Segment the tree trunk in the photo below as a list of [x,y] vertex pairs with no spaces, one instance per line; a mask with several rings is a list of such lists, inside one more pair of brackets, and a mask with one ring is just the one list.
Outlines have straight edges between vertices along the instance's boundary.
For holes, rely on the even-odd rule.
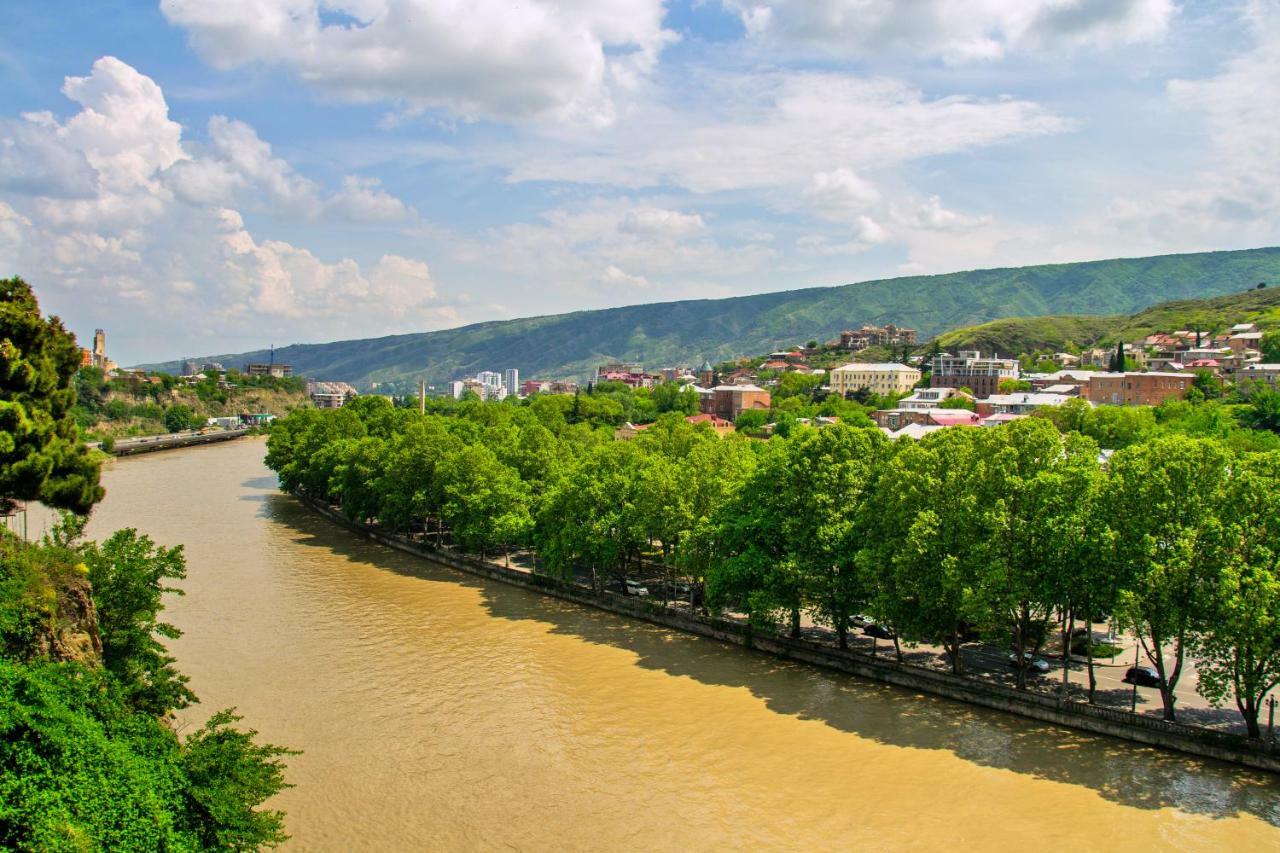
[[1246,725],[1248,737],[1252,739],[1261,739],[1261,732],[1258,720],[1260,707],[1252,695],[1244,697],[1243,702],[1237,694],[1237,705]]
[[1073,641],[1074,621],[1074,610],[1068,610],[1063,625],[1063,637],[1062,660],[1063,669],[1061,693],[1064,700],[1069,694],[1069,675]]
[[899,637],[895,628],[893,636],[893,642],[896,660],[900,665],[903,661],[903,657]]
[[848,650],[848,626],[846,617],[839,622],[837,626],[838,646],[841,650]]
[[791,624],[789,636],[794,639],[799,637],[800,633],[800,611],[798,607],[791,610]]

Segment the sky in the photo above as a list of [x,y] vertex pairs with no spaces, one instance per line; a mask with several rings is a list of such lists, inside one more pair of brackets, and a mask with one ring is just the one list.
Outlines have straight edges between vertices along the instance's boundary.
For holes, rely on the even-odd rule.
[[665,300],[726,296],[965,269],[1280,244],[1280,0],[426,0],[9,0],[0,34],[0,276],[22,275],[83,342],[104,327],[110,355],[123,363],[438,329],[480,321]]

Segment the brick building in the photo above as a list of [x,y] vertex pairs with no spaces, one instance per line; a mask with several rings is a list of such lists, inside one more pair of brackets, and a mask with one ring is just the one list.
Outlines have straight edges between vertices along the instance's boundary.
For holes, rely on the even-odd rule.
[[1184,373],[1160,372],[1128,373],[1098,373],[1090,376],[1087,388],[1087,397],[1091,403],[1102,405],[1158,405],[1167,399],[1184,397],[1195,377]]
[[767,411],[771,405],[771,396],[769,392],[755,385],[721,385],[711,389],[709,394],[700,395],[702,413],[712,415],[728,421],[735,421],[742,411],[755,409]]

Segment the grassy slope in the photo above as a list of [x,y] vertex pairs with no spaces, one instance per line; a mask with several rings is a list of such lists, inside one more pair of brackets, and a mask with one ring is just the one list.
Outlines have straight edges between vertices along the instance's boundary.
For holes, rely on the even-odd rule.
[[1045,349],[1060,350],[1069,342],[1082,346],[1095,344],[1108,345],[1120,340],[1131,341],[1156,332],[1200,328],[1207,332],[1222,332],[1237,322],[1254,322],[1263,330],[1280,327],[1280,286],[1203,299],[1178,300],[1159,304],[1130,315],[1029,317],[1002,319],[975,326],[958,329],[939,335],[939,345],[948,350],[973,348],[1010,354],[1017,354]]
[[[729,359],[812,338],[827,339],[854,325],[891,322],[920,330],[922,339],[949,328],[1012,316],[1130,312],[1164,299],[1209,296],[1241,290],[1260,281],[1280,282],[1280,248],[997,269],[895,279],[716,300],[690,300],[478,324],[444,331],[276,349],[275,360],[291,363],[300,374],[357,383],[422,378],[436,384],[484,369],[520,368],[523,376],[553,378],[587,375],[600,361],[612,359],[640,360],[652,367]],[[211,357],[234,367],[244,362],[267,360],[265,351]]]

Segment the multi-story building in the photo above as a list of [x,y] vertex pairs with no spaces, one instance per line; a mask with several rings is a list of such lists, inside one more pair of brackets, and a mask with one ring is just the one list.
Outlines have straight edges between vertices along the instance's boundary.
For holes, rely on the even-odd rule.
[[313,381],[308,383],[307,390],[309,396],[317,408],[339,408],[358,395],[356,389],[346,382],[333,382]]
[[508,395],[517,395],[520,390],[519,370],[515,368],[509,368],[504,371],[503,378],[503,383]]
[[1007,394],[996,394],[976,401],[977,412],[984,417],[996,414],[1029,414],[1044,406],[1059,406],[1074,397],[1069,395],[1049,392],[1018,392]]
[[1274,386],[1280,378],[1280,364],[1274,363],[1263,363],[1259,362],[1246,365],[1236,371],[1235,376],[1238,381],[1264,381]]
[[863,388],[882,396],[909,392],[921,378],[921,372],[917,369],[896,362],[882,363],[858,363],[854,362],[833,369],[829,374],[829,385],[832,392],[842,397]]
[[909,396],[899,401],[898,408],[903,409],[925,410],[939,408],[944,401],[957,396],[970,399],[968,395],[956,388],[922,388],[916,390]]
[[769,392],[755,385],[722,385],[708,390],[711,393],[700,393],[700,405],[702,413],[709,414],[728,421],[735,421],[740,413],[745,410],[768,410],[771,405],[771,396]]
[[291,365],[286,364],[264,363],[251,363],[245,365],[245,373],[250,376],[271,376],[279,378],[289,377],[293,375],[293,370]]
[[982,417],[975,412],[964,409],[918,409],[897,408],[878,410],[870,415],[879,428],[891,431],[895,431],[910,425],[933,426],[977,426],[982,424]]
[[917,331],[913,329],[899,328],[892,324],[880,327],[865,325],[860,329],[843,331],[840,336],[840,347],[854,351],[860,351],[871,346],[882,345],[896,346],[917,344]]
[[1086,395],[1090,402],[1100,405],[1158,405],[1167,399],[1184,397],[1195,377],[1185,373],[1161,372],[1095,373],[1089,377]]
[[1017,359],[1003,359],[995,355],[984,358],[979,351],[963,351],[956,355],[941,353],[935,356],[931,368],[930,387],[968,388],[977,398],[987,397],[998,392],[1000,382],[1006,379],[1017,379],[1020,375],[1020,365]]

